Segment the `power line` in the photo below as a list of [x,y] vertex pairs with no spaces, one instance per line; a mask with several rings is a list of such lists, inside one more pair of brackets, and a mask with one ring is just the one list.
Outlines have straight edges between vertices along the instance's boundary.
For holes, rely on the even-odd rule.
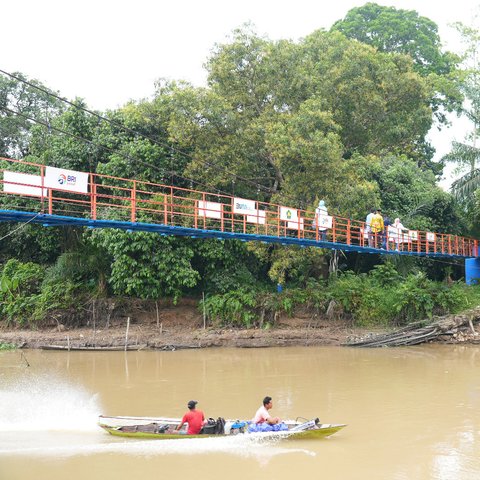
[[[7,107],[0,106],[0,109],[23,118],[26,120],[33,122],[46,127],[50,130],[53,130],[62,134],[96,147],[98,148],[102,148],[113,153],[119,154],[129,161],[136,162],[148,167],[150,167],[160,172],[164,176],[173,175],[178,178],[185,180],[188,182],[193,182],[200,186],[204,187],[208,189],[212,187],[191,178],[185,177],[173,171],[164,170],[153,164],[132,157],[121,151],[95,142],[79,135],[72,133],[51,125],[50,123],[34,118],[20,112],[11,109]],[[229,195],[229,193],[216,189],[216,191],[225,195]]]
[[35,218],[39,216],[41,212],[37,212],[36,215],[31,218],[26,222],[23,223],[19,226],[2,237],[0,238],[0,242],[1,241],[8,237],[12,235],[19,230],[23,228],[28,224],[34,220]]
[[73,102],[50,91],[32,83],[15,75],[0,69],[0,72],[14,79],[57,99],[89,114],[94,116],[99,119],[124,130],[135,136],[139,136],[148,140],[158,145],[171,150],[171,152],[180,154],[184,157],[192,161],[196,161],[208,167],[212,167],[217,169],[236,179],[238,179],[259,189],[267,193],[273,193],[271,188],[265,187],[264,185],[253,182],[246,178],[233,173],[223,167],[218,166],[218,164],[204,161],[194,158],[187,153],[167,143],[159,141],[149,136],[134,130],[113,120],[107,118],[101,115]]

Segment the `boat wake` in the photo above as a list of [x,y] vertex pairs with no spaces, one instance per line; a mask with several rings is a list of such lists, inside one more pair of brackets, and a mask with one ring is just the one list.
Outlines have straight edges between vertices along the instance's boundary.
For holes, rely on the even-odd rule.
[[0,448],[0,455],[19,455],[63,458],[67,457],[103,454],[120,454],[147,457],[163,455],[202,455],[224,453],[248,459],[258,460],[260,463],[267,462],[276,456],[295,453],[311,456],[316,456],[315,452],[306,449],[281,447],[275,442],[243,436],[199,439],[157,440],[130,440],[104,442],[100,439],[90,436],[82,438],[75,438],[58,433],[57,439],[50,438],[50,445],[41,444],[26,446],[24,442],[21,447],[4,449]]
[[10,431],[23,432],[60,430],[93,431],[96,427],[97,414],[101,409],[97,395],[88,392],[83,388],[77,385],[55,377],[50,374],[39,374],[33,375],[25,374],[20,381],[16,379],[15,383],[10,384],[5,381],[0,382],[0,432]]
[[0,377],[0,456],[22,456],[50,458],[61,458],[102,454],[115,454],[146,457],[164,455],[202,455],[222,453],[258,460],[261,464],[278,455],[297,453],[314,456],[315,452],[277,444],[278,440],[255,434],[246,436],[233,435],[228,437],[192,439],[156,440],[142,440],[113,438],[98,427],[98,414],[102,409],[97,395],[87,392],[83,387],[48,374],[37,375],[25,375],[22,379],[10,384]]

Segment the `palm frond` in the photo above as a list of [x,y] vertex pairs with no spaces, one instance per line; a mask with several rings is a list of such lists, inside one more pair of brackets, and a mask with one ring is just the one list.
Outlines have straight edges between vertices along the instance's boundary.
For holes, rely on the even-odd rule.
[[466,144],[454,141],[452,144],[452,149],[449,153],[442,157],[442,160],[447,162],[456,163],[461,165],[470,166],[475,165],[476,161],[480,159],[480,149],[471,145]]
[[469,200],[477,189],[480,188],[480,169],[476,167],[476,169],[464,175],[460,178],[453,182],[451,187],[451,191],[457,200],[464,201]]

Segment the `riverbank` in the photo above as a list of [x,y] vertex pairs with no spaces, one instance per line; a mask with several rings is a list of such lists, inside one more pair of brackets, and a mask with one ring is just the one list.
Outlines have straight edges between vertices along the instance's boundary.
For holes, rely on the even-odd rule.
[[[268,330],[250,329],[226,329],[202,328],[186,330],[177,327],[160,330],[154,327],[142,326],[130,326],[128,337],[124,328],[112,327],[106,331],[83,328],[66,331],[24,330],[0,331],[0,344],[14,345],[18,348],[35,349],[47,348],[72,349],[122,349],[127,345],[128,349],[149,349],[170,350],[217,347],[255,348],[268,347],[343,345],[350,342],[372,337],[386,332],[378,329],[355,329],[338,326],[306,328],[277,327]],[[480,331],[477,327],[475,334],[468,332],[461,332],[451,336],[435,340],[435,343],[449,343],[453,344],[480,343]]]
[[203,327],[202,322],[188,322],[177,320],[176,324],[155,323],[133,323],[121,325],[116,324],[105,328],[95,328],[90,327],[67,329],[61,326],[52,329],[32,330],[0,330],[0,343],[12,344],[22,348],[44,348],[50,346],[64,347],[68,349],[91,347],[102,348],[127,347],[131,348],[172,350],[190,348],[225,347],[252,348],[286,346],[340,345],[354,338],[358,338],[371,332],[370,330],[354,329],[341,322],[330,324],[309,323],[303,319],[293,318],[273,328],[265,329],[243,329]]
[[[177,305],[166,304],[159,306],[154,304],[153,308],[146,308],[144,304],[130,304],[128,310],[120,309],[121,314],[109,314],[117,311],[108,304],[91,316],[84,326],[67,326],[57,317],[52,317],[50,325],[35,329],[13,329],[0,326],[0,344],[9,344],[21,348],[34,349],[52,347],[69,349],[82,348],[94,348],[103,349],[116,348],[173,350],[191,348],[226,347],[249,348],[288,346],[302,346],[341,345],[367,339],[393,331],[395,329],[367,328],[354,328],[350,320],[312,316],[311,312],[298,312],[294,317],[280,316],[276,321],[275,326],[268,328],[223,328],[205,323],[194,302],[184,301]],[[442,322],[452,322],[453,328],[448,327],[448,334],[439,336],[433,340],[437,343],[480,343],[480,306],[460,315],[441,317]]]

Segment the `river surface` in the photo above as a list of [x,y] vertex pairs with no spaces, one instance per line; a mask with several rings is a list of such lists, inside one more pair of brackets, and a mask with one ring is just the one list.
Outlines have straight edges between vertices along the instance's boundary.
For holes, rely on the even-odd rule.
[[[419,479],[468,480],[480,478],[480,348],[476,346],[421,346],[397,349],[359,349],[336,347],[313,347],[254,349],[222,349],[128,352],[92,352],[18,351],[0,352],[0,480],[58,480],[163,478],[222,479],[295,479],[412,480]],[[110,436],[96,425],[98,414],[181,417],[186,410],[186,403],[193,398],[208,417],[251,418],[266,394],[274,398],[272,414],[283,418],[318,417],[325,423],[347,423],[347,427],[328,439],[260,442],[244,437],[166,440],[136,440]]]

